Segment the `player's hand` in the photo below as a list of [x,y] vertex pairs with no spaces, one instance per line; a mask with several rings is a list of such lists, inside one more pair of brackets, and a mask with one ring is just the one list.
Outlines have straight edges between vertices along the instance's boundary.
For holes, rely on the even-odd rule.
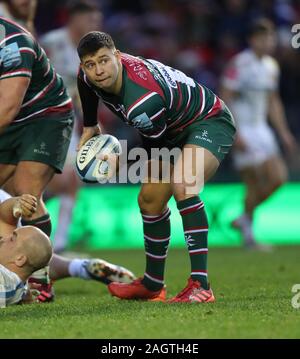
[[15,203],[13,207],[13,214],[15,218],[24,217],[30,218],[36,211],[37,209],[37,198],[29,194],[24,194],[19,197],[15,197]]
[[91,138],[94,136],[102,134],[101,133],[101,131],[99,125],[95,125],[97,126],[85,127],[84,126],[83,131],[77,147],[77,151],[81,150],[80,149],[84,144],[86,142]]
[[292,136],[291,132],[287,131],[288,132],[283,132],[281,135],[281,140],[285,150],[287,154],[291,156],[292,155],[296,152],[298,147],[297,142],[293,135]]

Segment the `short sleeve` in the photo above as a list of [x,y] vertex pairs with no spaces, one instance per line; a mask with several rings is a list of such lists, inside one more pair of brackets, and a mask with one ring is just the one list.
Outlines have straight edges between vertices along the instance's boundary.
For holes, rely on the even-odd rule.
[[23,76],[31,78],[32,74],[32,69],[37,56],[35,48],[33,39],[30,38],[28,34],[19,33],[16,37],[10,39],[8,43],[6,43],[4,47],[1,48],[0,52],[1,72],[0,79]]

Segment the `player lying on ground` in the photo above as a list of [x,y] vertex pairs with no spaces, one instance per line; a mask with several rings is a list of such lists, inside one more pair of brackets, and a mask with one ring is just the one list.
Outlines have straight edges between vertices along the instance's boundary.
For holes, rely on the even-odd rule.
[[[19,226],[20,217],[23,215],[29,216],[36,210],[37,202],[35,197],[26,194],[19,197],[11,197],[0,189],[0,307],[4,307],[8,305],[17,303],[22,301],[27,303],[34,301],[44,302],[49,300],[49,292],[45,290],[49,283],[30,283],[27,286],[27,281],[33,272],[41,269],[49,264],[50,268],[50,276],[51,280],[55,280],[70,277],[76,277],[89,280],[92,279],[108,284],[114,281],[128,283],[135,279],[134,275],[125,268],[109,263],[100,259],[75,259],[71,260],[55,255],[52,256],[52,249],[50,240],[42,231],[33,226]],[[7,199],[1,201],[5,195]],[[30,295],[34,292],[35,296]]]
[[[143,148],[149,152],[154,148],[180,149],[180,157],[172,163],[172,158],[166,159],[171,169],[169,182],[154,181],[150,174],[148,180],[142,184],[138,201],[143,221],[146,261],[146,269],[143,277],[129,285],[110,284],[109,289],[113,295],[123,299],[149,299],[165,300],[164,271],[170,237],[170,213],[168,202],[172,196],[176,199],[178,209],[182,218],[184,234],[191,262],[191,274],[186,287],[171,302],[214,302],[214,296],[208,281],[207,260],[208,250],[207,246],[208,224],[204,206],[198,195],[203,184],[213,176],[232,145],[235,133],[234,121],[230,112],[224,103],[210,90],[179,71],[154,60],[141,58],[122,53],[116,49],[113,41],[109,34],[98,32],[91,32],[84,36],[79,43],[78,52],[81,62],[81,68],[78,77],[78,86],[84,114],[84,127],[79,147],[91,137],[100,133],[97,123],[97,111],[100,97],[104,104],[127,124],[136,128],[144,139]],[[189,182],[190,178],[195,179],[194,183]],[[147,163],[151,166],[151,161],[152,157]]]

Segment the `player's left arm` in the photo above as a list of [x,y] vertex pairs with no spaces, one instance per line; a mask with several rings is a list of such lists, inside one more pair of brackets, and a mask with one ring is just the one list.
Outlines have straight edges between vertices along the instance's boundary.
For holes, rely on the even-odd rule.
[[30,82],[30,78],[26,77],[9,77],[11,78],[1,79],[0,84],[0,133],[9,125],[18,114],[20,110],[25,95]]
[[291,154],[297,149],[297,145],[296,141],[289,128],[285,113],[283,104],[281,99],[277,90],[271,92],[269,99],[269,119],[271,123],[276,130],[287,152]]

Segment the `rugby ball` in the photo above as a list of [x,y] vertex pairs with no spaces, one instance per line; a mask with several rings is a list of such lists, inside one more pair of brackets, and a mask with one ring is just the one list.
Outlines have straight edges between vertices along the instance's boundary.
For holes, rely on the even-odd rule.
[[104,182],[108,179],[109,171],[109,165],[107,161],[103,160],[97,160],[96,155],[100,153],[100,152],[104,154],[121,154],[122,150],[121,145],[117,138],[111,135],[106,134],[102,134],[93,137],[88,140],[80,149],[77,154],[76,161],[76,171],[80,179],[84,182],[89,183]]

